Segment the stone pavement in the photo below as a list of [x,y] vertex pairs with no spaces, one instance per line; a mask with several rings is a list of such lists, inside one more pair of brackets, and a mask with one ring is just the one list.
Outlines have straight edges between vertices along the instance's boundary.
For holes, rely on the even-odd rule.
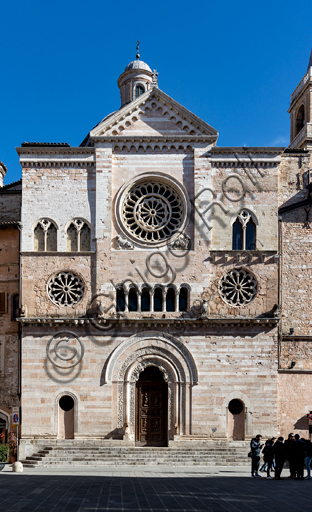
[[[311,510],[311,501],[312,481],[295,481],[286,478],[282,481],[262,479],[251,479],[249,468],[211,467],[188,467],[180,468],[159,466],[129,467],[131,466],[71,468],[73,467],[27,469],[21,474],[11,472],[11,467],[7,465],[0,473],[0,512],[91,512],[95,511],[120,512],[126,511],[155,512],[195,512],[199,511],[224,512],[291,512]],[[288,477],[288,470],[284,470],[284,477]]]

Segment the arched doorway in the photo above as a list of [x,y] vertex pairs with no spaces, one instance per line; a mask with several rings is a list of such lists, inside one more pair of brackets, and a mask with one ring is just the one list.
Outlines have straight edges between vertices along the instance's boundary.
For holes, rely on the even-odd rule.
[[141,372],[138,380],[136,384],[136,446],[167,446],[168,396],[168,386],[164,379],[163,373],[156,366],[148,366],[145,370]]
[[1,412],[0,413],[0,444],[3,445],[7,444],[8,440],[8,431],[9,421],[7,415]]
[[244,440],[245,436],[245,408],[244,404],[241,400],[237,399],[232,399],[228,405],[228,438],[235,440]]
[[74,412],[75,406],[74,401],[72,397],[68,395],[65,395],[60,398],[59,403],[59,418],[58,438],[63,439],[74,439],[74,419],[75,415]]

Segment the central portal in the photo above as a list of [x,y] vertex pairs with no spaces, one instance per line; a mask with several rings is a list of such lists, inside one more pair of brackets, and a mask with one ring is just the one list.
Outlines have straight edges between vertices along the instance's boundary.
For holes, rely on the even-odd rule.
[[163,374],[156,366],[150,366],[141,373],[139,379],[136,384],[136,446],[167,446],[167,424],[168,396],[168,388],[167,384],[164,380]]

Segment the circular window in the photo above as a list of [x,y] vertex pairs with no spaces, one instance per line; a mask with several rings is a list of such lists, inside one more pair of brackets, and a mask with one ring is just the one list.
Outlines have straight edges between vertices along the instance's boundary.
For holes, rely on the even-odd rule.
[[231,400],[228,406],[229,411],[234,415],[236,415],[240,414],[243,410],[243,404],[240,400],[236,399],[232,399],[234,400]]
[[76,275],[70,272],[61,272],[51,278],[48,284],[48,295],[51,301],[55,304],[59,306],[72,306],[78,303],[81,299],[83,295],[84,291],[84,286],[82,280]]
[[60,408],[64,411],[70,411],[74,406],[74,402],[73,398],[67,395],[62,397],[61,398],[59,401]]
[[219,284],[219,292],[223,300],[228,304],[232,306],[244,306],[253,300],[257,292],[257,282],[254,276],[249,272],[242,269],[233,269],[221,278]]
[[187,195],[180,183],[159,174],[154,176],[144,174],[133,184],[128,185],[120,194],[118,203],[119,209],[118,215],[119,223],[123,230],[134,240],[139,244],[152,246],[162,244],[180,233],[185,227],[188,220],[189,210]]

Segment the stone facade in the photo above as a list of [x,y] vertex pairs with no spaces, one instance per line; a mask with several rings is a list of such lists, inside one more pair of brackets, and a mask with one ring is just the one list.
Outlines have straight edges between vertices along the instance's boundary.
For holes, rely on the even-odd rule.
[[16,430],[12,425],[12,409],[20,406],[20,329],[16,320],[19,316],[19,254],[20,232],[21,183],[17,182],[0,188],[0,252],[1,256],[0,271],[0,297],[1,301],[0,324],[0,433],[4,434],[1,443],[6,443],[9,430]]
[[[305,147],[294,147],[295,134],[289,149],[265,147],[253,148],[217,147],[218,132],[158,89],[157,82],[149,67],[139,60],[128,65],[120,82],[123,107],[108,116],[93,129],[79,147],[57,144],[24,143],[18,150],[23,171],[21,258],[22,401],[23,421],[23,454],[31,454],[36,442],[67,437],[64,417],[71,421],[75,439],[96,439],[100,442],[139,443],[149,420],[156,432],[158,423],[143,416],[150,399],[144,390],[144,375],[153,375],[153,367],[161,370],[164,407],[161,418],[165,427],[155,441],[172,446],[178,443],[204,443],[208,440],[247,439],[259,431],[265,436],[297,430],[306,435],[306,414],[312,407],[308,392],[311,369],[309,291],[310,266],[309,229],[310,188],[308,139]],[[150,396],[155,396],[158,384],[154,382]],[[148,414],[160,414],[156,406]]]

